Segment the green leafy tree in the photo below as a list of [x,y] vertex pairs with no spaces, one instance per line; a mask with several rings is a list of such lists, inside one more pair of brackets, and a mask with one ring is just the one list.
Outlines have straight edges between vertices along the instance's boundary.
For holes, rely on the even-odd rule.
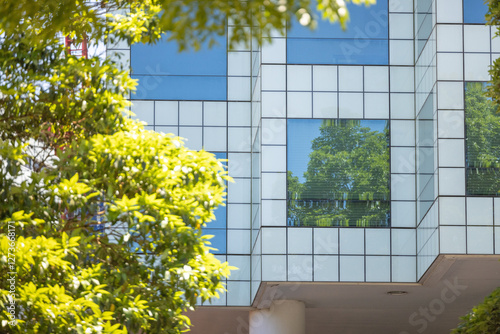
[[[0,282],[0,333],[180,333],[191,325],[184,312],[193,308],[197,300],[208,301],[224,289],[222,282],[229,274],[230,268],[227,263],[220,263],[210,252],[209,238],[201,235],[201,227],[214,219],[213,209],[223,204],[226,181],[231,181],[221,163],[205,151],[195,152],[186,148],[180,138],[144,130],[143,125],[129,118],[127,94],[135,88],[136,82],[113,61],[96,56],[80,58],[68,54],[61,40],[68,36],[75,44],[85,40],[94,45],[124,40],[129,43],[156,43],[165,34],[181,48],[198,48],[203,42],[214,43],[213,36],[226,34],[228,19],[235,24],[229,45],[248,41],[256,35],[259,43],[274,30],[284,33],[291,18],[295,16],[302,25],[315,26],[311,0],[257,1],[228,0],[220,1],[127,1],[115,0],[96,2],[65,0],[6,0],[0,7],[0,192]],[[325,18],[346,25],[349,16],[343,1],[324,0],[317,5]],[[352,1],[369,5],[372,0]]]
[[324,120],[320,128],[320,136],[314,139],[311,144],[312,151],[309,156],[308,168],[304,174],[305,182],[301,185],[298,179],[289,172],[288,177],[288,184],[290,204],[289,209],[289,216],[294,224],[317,226],[383,226],[387,224],[389,199],[389,152],[387,140],[387,128],[385,133],[362,126],[360,121],[352,120]]
[[500,333],[500,288],[496,288],[489,296],[485,298],[484,302],[474,307],[470,313],[463,317],[461,317],[462,321],[457,328],[452,331],[453,334],[489,334]]
[[[224,201],[224,181],[229,179],[220,162],[207,152],[193,152],[184,147],[178,138],[143,130],[139,128],[107,135],[98,134],[70,144],[49,166],[21,181],[14,181],[1,187],[6,191],[3,196],[13,208],[2,208],[4,232],[11,232],[16,242],[15,261],[9,261],[9,233],[0,238],[2,253],[0,279],[5,282],[14,277],[18,296],[15,300],[18,320],[15,326],[10,321],[3,323],[3,333],[50,333],[77,332],[88,333],[157,332],[176,333],[190,322],[182,313],[194,306],[198,297],[202,300],[210,299],[223,289],[221,280],[228,276],[230,267],[216,260],[210,252],[207,238],[202,236],[200,227],[214,218],[212,210]],[[19,179],[22,175],[13,173],[14,167],[4,166],[10,169],[3,179]],[[9,304],[10,291],[1,290],[4,306]],[[2,319],[8,321],[8,308],[3,308]],[[32,186],[33,192],[27,191]]]

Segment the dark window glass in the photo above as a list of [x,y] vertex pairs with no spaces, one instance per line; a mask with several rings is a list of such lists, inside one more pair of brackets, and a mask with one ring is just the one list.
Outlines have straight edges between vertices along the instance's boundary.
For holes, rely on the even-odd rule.
[[488,5],[483,2],[485,1],[479,0],[464,0],[464,8],[463,6],[464,14],[464,23],[476,23],[483,24],[486,22],[485,17],[488,10]]
[[[215,216],[215,220],[207,223],[207,227],[202,229],[204,235],[213,235],[213,239],[210,239],[211,247],[216,248],[216,250],[212,251],[215,254],[227,254],[227,247],[226,249],[227,242],[227,211],[225,206],[219,206],[214,212]],[[217,159],[227,159],[227,153],[217,152],[216,151],[215,155]]]
[[433,26],[432,19],[433,11],[432,9],[433,1],[429,0],[417,0],[416,17],[416,41],[417,55],[420,55],[431,34]]
[[434,109],[434,95],[430,94],[417,115],[417,122],[416,124],[417,136],[417,204],[419,221],[423,218],[432,205],[435,199],[435,163],[434,158],[436,150],[435,143],[436,138],[434,132],[435,128]]
[[480,195],[499,196],[500,186],[500,116],[496,113],[497,109],[491,100],[483,95],[486,89],[486,84],[479,82],[466,82],[465,101],[466,148],[467,195]]
[[390,199],[389,182],[390,177],[389,158],[389,135],[388,122],[383,120],[288,119],[287,156],[288,226],[349,226],[366,227],[389,226]]
[[227,71],[226,52],[226,36],[216,37],[217,44],[210,48],[206,45],[202,45],[199,51],[190,50],[179,52],[177,43],[167,41],[166,37],[155,45],[135,44],[131,47],[131,59],[132,77],[139,80],[139,85],[136,94],[132,95],[132,99],[167,99],[190,100],[226,100],[226,75]]
[[348,4],[351,20],[348,24],[347,30],[343,31],[338,24],[332,24],[328,21],[320,20],[321,14],[317,11],[318,27],[314,30],[302,26],[294,19],[291,24],[291,29],[288,34],[287,49],[287,62],[299,64],[388,64],[388,2],[383,0],[374,5],[369,7]]

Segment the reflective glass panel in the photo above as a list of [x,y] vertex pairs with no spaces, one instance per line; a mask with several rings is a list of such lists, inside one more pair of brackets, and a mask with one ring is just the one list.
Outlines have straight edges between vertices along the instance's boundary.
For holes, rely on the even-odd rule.
[[[211,252],[217,254],[224,254],[228,251],[226,250],[227,244],[227,211],[226,206],[219,206],[214,212],[215,216],[215,220],[207,223],[206,227],[202,228],[203,235],[212,235],[214,238],[210,239],[211,247],[218,249]],[[227,153],[217,152],[216,151],[215,155],[217,159],[227,159]],[[223,165],[227,166],[226,161]]]
[[291,23],[291,28],[287,35],[287,62],[297,64],[388,64],[388,0],[383,0],[374,5],[369,7],[347,4],[350,12],[350,19],[347,30],[343,31],[340,26],[321,19],[321,14],[317,11],[318,25],[314,30],[301,26],[295,18]]
[[432,19],[432,10],[433,2],[430,0],[418,0],[416,3],[415,21],[416,41],[416,54],[417,58],[418,58],[429,38],[431,34],[433,26]]
[[389,133],[388,120],[348,120],[326,119],[288,119],[287,156],[288,170],[287,180],[288,226],[345,226],[364,227],[389,226],[390,218],[390,200]]
[[435,143],[436,137],[435,133],[434,104],[434,94],[431,93],[420,110],[417,117],[416,127],[417,161],[417,180],[416,184],[417,188],[417,211],[419,220],[423,218],[432,205],[436,197],[435,191],[435,183],[437,179],[435,177],[436,170],[435,157],[436,150]]
[[468,195],[480,195],[499,196],[500,186],[500,115],[496,113],[497,109],[491,100],[483,95],[486,89],[486,83],[476,82],[467,82],[465,94],[465,114],[466,136],[466,174],[467,179],[466,186]]
[[145,44],[134,44],[131,48],[131,63],[133,74],[139,75],[226,75],[226,36],[217,36],[217,44],[210,48],[206,45],[202,45],[199,51],[189,50],[179,52],[177,43],[167,41],[165,36],[165,38],[153,45]]
[[226,75],[227,71],[226,36],[217,36],[217,44],[209,48],[206,44],[201,46],[198,51],[190,50],[179,52],[177,43],[167,41],[166,37],[154,45],[140,44],[134,44],[131,48],[131,59],[132,77],[140,81],[136,93],[132,95],[132,99],[166,99],[189,100],[226,100]]
[[327,20],[321,19],[321,13],[316,10],[316,16],[318,24],[316,29],[312,30],[299,24],[295,18],[292,22],[290,30],[287,35],[290,38],[350,38],[361,38],[365,39],[372,38],[388,38],[388,0],[379,0],[376,4],[368,7],[347,3],[350,19],[347,25],[345,32],[338,23],[332,24]]
[[158,76],[132,75],[132,79],[138,79],[138,84],[136,92],[131,95],[132,99],[178,100],[226,100],[226,92],[227,82],[226,77],[206,76]]
[[331,38],[329,39],[288,39],[287,43],[288,53],[287,63],[291,64],[353,64],[376,65],[388,64],[388,40],[374,39],[337,39]]
[[211,253],[216,254],[224,254],[227,252],[226,249],[226,234],[227,230],[225,229],[220,229],[204,228],[203,230],[203,234],[206,235],[212,235],[213,237],[210,241],[211,245],[209,246],[216,249],[217,250],[212,250]]
[[464,15],[464,23],[476,23],[483,24],[486,22],[485,17],[488,10],[488,5],[483,2],[485,1],[479,0],[464,0],[464,9],[463,7]]

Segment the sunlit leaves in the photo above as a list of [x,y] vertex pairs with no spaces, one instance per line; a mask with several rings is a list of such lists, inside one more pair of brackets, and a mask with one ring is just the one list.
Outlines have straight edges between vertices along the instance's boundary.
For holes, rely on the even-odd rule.
[[[9,34],[19,30],[19,26],[33,26],[27,37],[31,42],[39,37],[51,38],[60,32],[78,39],[84,36],[97,40],[104,38],[123,38],[130,43],[145,42],[157,42],[166,31],[170,39],[176,41],[181,48],[198,48],[204,41],[214,42],[213,35],[225,35],[227,27],[227,19],[234,26],[229,43],[231,46],[249,41],[252,37],[259,43],[273,32],[278,32],[284,35],[287,28],[287,22],[294,18],[303,25],[314,28],[318,19],[326,19],[332,22],[338,22],[344,28],[348,26],[349,14],[344,0],[281,0],[277,1],[261,0],[246,1],[236,0],[218,0],[208,1],[186,0],[182,1],[166,0],[126,1],[117,0],[102,2],[86,2],[63,0],[30,1],[24,0],[16,2],[9,2],[0,9],[0,26]],[[374,4],[376,0],[352,0],[355,5],[367,5]],[[316,17],[313,9],[315,5],[322,14],[321,18]],[[254,27],[253,34],[243,27]]]
[[[24,278],[37,277],[18,283],[24,290],[18,303],[25,306],[33,317],[45,320],[35,323],[23,318],[18,324],[20,332],[64,331],[65,326],[85,330],[91,326],[101,326],[118,332],[125,329],[157,332],[157,327],[166,328],[168,333],[176,333],[190,322],[181,313],[193,307],[198,297],[204,300],[216,297],[223,288],[221,280],[229,274],[230,266],[221,263],[209,252],[208,239],[201,235],[200,227],[214,218],[212,210],[223,203],[225,195],[225,182],[230,180],[222,164],[211,153],[191,151],[184,147],[180,138],[144,130],[139,124],[131,125],[134,130],[116,132],[112,135],[99,134],[74,142],[61,151],[51,167],[45,167],[47,201],[43,208],[56,223],[50,226],[40,219],[39,230],[44,236],[17,238],[19,249],[16,260]],[[30,221],[41,213],[18,211],[5,219],[12,221]],[[95,216],[98,210],[103,210],[100,217],[104,223],[102,232],[95,233],[94,228],[100,225]],[[66,312],[72,316],[61,321],[58,315]],[[117,329],[114,324],[126,326]]]
[[64,50],[57,39],[52,39],[33,46],[26,44],[25,36],[19,32],[6,36],[0,47],[0,79],[0,107],[3,111],[0,115],[0,138],[7,140],[20,140],[35,139],[41,143],[57,150],[73,140],[97,133],[111,133],[127,126],[122,116],[129,104],[126,98],[125,93],[135,88],[135,81],[129,78],[128,72],[117,70],[109,60],[104,61],[97,57],[88,59],[72,57],[63,57]]
[[[7,255],[12,244],[8,233],[15,233],[15,269],[17,276],[19,320],[16,326],[2,321],[0,331],[12,333],[178,333],[191,324],[183,312],[194,307],[197,300],[207,301],[225,289],[222,283],[231,269],[227,263],[221,263],[210,253],[209,238],[201,235],[201,227],[214,219],[213,210],[224,202],[226,182],[231,181],[221,163],[206,151],[195,152],[184,147],[181,139],[144,130],[142,125],[130,120],[128,96],[136,84],[128,71],[119,70],[116,63],[92,55],[87,59],[68,55],[61,38],[68,36],[77,44],[87,37],[90,45],[115,42],[120,39],[130,43],[154,43],[164,37],[177,42],[180,49],[199,48],[203,43],[214,44],[214,36],[228,34],[230,47],[253,40],[258,44],[275,32],[284,34],[293,16],[306,26],[314,27],[316,20],[312,0],[256,1],[225,0],[199,1],[150,0],[138,1],[8,0],[0,6],[0,211],[0,249]],[[345,26],[348,17],[344,2],[323,0],[317,5],[325,18]],[[0,261],[0,279],[5,282],[11,270],[9,260],[2,257]],[[8,292],[2,286],[0,304],[8,301]],[[0,320],[8,319],[8,312],[3,307]],[[7,226],[14,226],[15,232],[7,232]],[[371,3],[371,0],[358,1],[353,3]]]
[[472,309],[471,312],[461,318],[461,322],[456,329],[451,332],[454,334],[466,334],[489,333],[496,333],[500,327],[500,288],[496,288],[490,295],[486,297],[484,301]]

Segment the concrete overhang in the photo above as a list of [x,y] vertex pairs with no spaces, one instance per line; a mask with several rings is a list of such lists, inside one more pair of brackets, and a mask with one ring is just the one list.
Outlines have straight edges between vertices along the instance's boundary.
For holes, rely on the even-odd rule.
[[248,315],[250,310],[267,308],[274,302],[281,300],[299,300],[306,304],[306,333],[311,334],[321,333],[364,334],[396,334],[427,333],[431,334],[448,333],[459,324],[459,317],[464,315],[475,305],[483,301],[485,297],[500,285],[500,255],[440,255],[418,283],[348,283],[292,282],[262,282],[252,307],[200,307],[195,311],[188,314],[194,325],[191,333],[218,334],[241,334],[248,333]]

